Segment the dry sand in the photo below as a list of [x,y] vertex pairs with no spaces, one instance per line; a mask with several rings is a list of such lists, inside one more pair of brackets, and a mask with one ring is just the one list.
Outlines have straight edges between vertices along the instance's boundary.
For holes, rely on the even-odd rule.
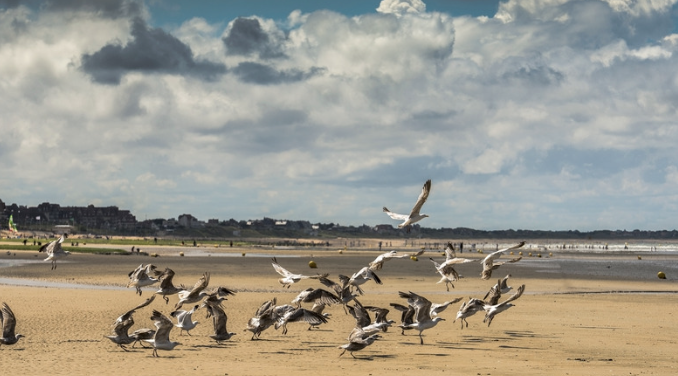
[[[322,287],[315,281],[305,280],[285,290],[280,287],[268,256],[252,257],[251,252],[276,254],[280,263],[293,272],[308,273],[350,274],[370,262],[379,252],[355,252],[317,251],[312,255],[307,251],[233,250],[233,257],[178,257],[175,249],[158,249],[159,258],[136,256],[71,255],[52,272],[48,262],[0,268],[0,278],[11,278],[0,285],[0,300],[8,303],[18,317],[17,331],[27,336],[14,346],[0,346],[3,374],[32,375],[53,374],[76,375],[106,374],[231,375],[273,375],[291,373],[298,375],[383,375],[391,373],[414,375],[448,374],[461,375],[676,375],[678,319],[675,274],[664,280],[657,279],[654,265],[676,264],[677,257],[669,255],[644,255],[641,261],[633,254],[609,256],[564,254],[542,259],[533,258],[501,267],[492,277],[501,277],[510,272],[512,286],[526,285],[526,293],[515,302],[516,306],[497,316],[490,327],[482,323],[482,314],[469,318],[469,327],[462,330],[454,319],[459,303],[440,314],[446,320],[424,334],[424,346],[414,332],[403,335],[393,326],[381,339],[352,358],[349,354],[338,356],[355,321],[339,306],[329,307],[330,321],[316,330],[309,331],[306,324],[290,323],[287,336],[272,328],[262,333],[260,340],[250,340],[251,334],[242,329],[261,303],[276,296],[280,304],[290,302],[299,291],[308,287]],[[119,315],[143,301],[154,290],[146,289],[141,297],[125,287],[128,273],[143,262],[176,270],[175,283],[193,285],[204,271],[211,272],[211,286],[223,285],[240,291],[225,303],[229,330],[239,333],[221,346],[210,339],[211,321],[200,311],[194,316],[201,323],[187,336],[174,329],[171,336],[183,343],[171,352],[161,351],[160,358],[152,358],[150,349],[135,348],[126,353],[103,336],[111,334],[111,325]],[[471,296],[481,298],[496,280],[481,281],[479,263],[460,265],[458,271],[465,277],[448,293],[425,255],[416,262],[406,259],[389,261],[379,273],[384,285],[366,284],[362,304],[386,307],[392,302],[404,303],[397,291],[414,291],[436,302]],[[161,298],[136,313],[134,329],[153,326],[150,317],[154,308],[169,316],[177,299],[174,295],[167,306]],[[92,284],[99,288],[16,286],[17,279],[70,284]],[[15,251],[16,255],[1,254],[0,263],[9,259],[42,260],[34,252]],[[630,279],[614,275],[648,266],[650,271]],[[581,265],[601,271],[581,273]],[[399,313],[392,309],[389,318],[399,321]],[[317,270],[307,267],[311,258],[318,264]],[[442,258],[437,252],[430,256]],[[479,259],[482,255],[467,255]]]

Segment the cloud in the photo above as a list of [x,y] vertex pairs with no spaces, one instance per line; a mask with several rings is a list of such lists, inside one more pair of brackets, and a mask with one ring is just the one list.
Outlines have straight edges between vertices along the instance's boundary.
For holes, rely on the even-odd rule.
[[141,18],[134,18],[132,22],[131,39],[126,45],[117,44],[108,44],[92,54],[83,54],[81,58],[82,62],[81,68],[85,73],[90,74],[93,80],[99,83],[110,84],[119,84],[123,75],[130,72],[161,73],[195,76],[210,81],[225,73],[226,69],[223,64],[197,60],[194,57],[190,47],[163,30],[155,28],[149,28]]
[[285,56],[280,45],[279,36],[274,33],[272,34],[264,30],[259,19],[255,18],[247,18],[239,17],[233,21],[226,35],[222,40],[226,48],[226,55],[234,55],[247,56],[256,54],[263,59],[284,57]]
[[394,223],[380,211],[382,206],[407,208],[427,178],[433,179],[433,189],[424,211],[431,216],[421,225],[435,227],[566,229],[637,228],[674,228],[673,208],[678,207],[675,183],[678,169],[676,111],[678,100],[678,36],[672,33],[676,7],[674,1],[502,1],[494,17],[453,16],[424,10],[418,2],[381,2],[381,11],[351,17],[332,11],[294,12],[283,22],[257,16],[211,22],[188,14],[183,25],[155,27],[147,8],[125,13],[123,3],[63,2],[36,9],[21,5],[0,10],[0,109],[5,127],[0,140],[2,201],[33,204],[46,201],[85,206],[92,202],[119,206],[155,218],[190,213],[200,218],[254,219],[264,216],[358,225]]
[[390,14],[394,14],[398,16],[401,16],[408,13],[422,13],[426,11],[426,6],[423,1],[419,0],[382,0],[379,6],[376,10],[381,13]]
[[86,12],[94,14],[99,17],[106,18],[116,18],[139,17],[144,14],[143,4],[139,1],[135,0],[99,0],[95,1],[81,0],[49,0],[44,2],[44,10],[51,12],[69,13],[76,12]]
[[243,82],[260,84],[265,85],[297,82],[305,80],[318,74],[322,73],[323,69],[313,68],[308,72],[305,72],[295,69],[284,71],[279,71],[269,66],[263,64],[252,62],[243,62],[231,70],[234,74],[238,76]]

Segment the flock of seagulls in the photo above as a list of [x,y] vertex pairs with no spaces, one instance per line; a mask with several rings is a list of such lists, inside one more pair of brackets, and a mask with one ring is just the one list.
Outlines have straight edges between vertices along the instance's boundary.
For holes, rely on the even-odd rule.
[[[338,274],[338,282],[329,279],[329,274],[304,275],[290,272],[273,257],[272,264],[274,271],[282,277],[277,280],[283,288],[287,289],[303,280],[318,281],[321,286],[305,288],[288,304],[278,305],[276,297],[262,303],[243,329],[252,333],[251,340],[258,340],[264,331],[272,327],[285,335],[291,323],[304,322],[310,331],[329,322],[331,314],[325,311],[328,306],[342,305],[346,315],[351,315],[355,320],[355,325],[349,332],[346,343],[340,346],[341,356],[347,352],[356,359],[354,353],[372,345],[381,338],[396,321],[388,319],[389,308],[365,305],[360,302],[370,297],[366,292],[370,283],[381,285],[383,281],[377,274],[389,260],[412,258],[423,254],[425,250],[412,254],[400,254],[394,250],[380,255],[351,275]],[[212,318],[213,334],[208,336],[219,345],[237,335],[227,329],[228,317],[222,303],[237,292],[224,286],[210,287],[210,273],[206,271],[190,289],[173,283],[175,272],[169,268],[161,271],[153,264],[142,264],[128,273],[127,288],[133,287],[140,297],[143,293],[142,288],[159,284],[158,289],[146,300],[123,313],[113,321],[112,334],[104,336],[126,352],[128,345],[152,348],[152,357],[159,357],[158,350],[170,351],[182,344],[169,338],[174,327],[180,329],[179,335],[188,334],[200,323],[193,318],[198,310],[205,309],[207,318]],[[419,294],[400,291],[398,295],[406,304],[390,303],[390,307],[401,313],[399,327],[403,336],[407,330],[417,332],[420,345],[424,345],[424,332],[433,329],[446,318],[440,316],[449,306],[464,300],[460,297],[437,304]],[[483,322],[489,327],[496,316],[514,306],[514,302],[524,294],[525,285],[519,286],[512,295],[500,302],[501,298],[513,289],[508,284],[509,274],[492,286],[483,298],[471,297],[460,305],[454,321],[460,320],[462,329],[468,326],[468,318],[480,312],[486,313]],[[447,291],[462,277],[455,269],[456,265],[473,262],[477,260],[457,257],[453,244],[449,242],[444,250],[445,260],[440,262],[431,257],[435,270],[442,278],[437,283],[444,283]],[[155,328],[140,328],[131,332],[136,312],[152,304],[157,295],[161,295],[167,307],[171,296],[177,296],[177,301],[168,317],[154,308],[150,317]],[[404,221],[397,227],[406,228],[428,216],[419,212],[430,194],[431,180],[427,180],[409,216],[397,214],[382,208],[391,218]],[[496,261],[505,253],[522,247],[525,243],[521,243],[493,252],[482,260],[481,280],[490,280],[493,271],[505,264],[520,261],[520,257],[503,262]],[[14,345],[23,335],[15,334],[16,316],[4,302],[1,309],[2,331],[1,345]],[[46,253],[54,271],[57,259],[69,255],[61,248],[65,235],[39,249]],[[184,305],[191,306],[189,310],[181,309]]]

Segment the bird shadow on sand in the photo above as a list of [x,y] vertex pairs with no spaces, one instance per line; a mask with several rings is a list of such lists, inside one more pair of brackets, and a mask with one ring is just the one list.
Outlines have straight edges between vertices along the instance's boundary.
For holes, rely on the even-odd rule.
[[222,348],[231,348],[236,346],[236,344],[234,343],[225,343],[219,344],[213,343],[215,344],[209,344],[195,345],[191,347],[193,348],[187,348],[184,350],[197,351],[201,348],[217,348],[215,349]]

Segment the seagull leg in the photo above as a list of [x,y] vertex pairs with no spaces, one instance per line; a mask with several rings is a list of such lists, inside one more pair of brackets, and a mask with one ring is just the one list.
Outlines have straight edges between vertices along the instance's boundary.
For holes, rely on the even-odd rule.
[[346,351],[346,349],[344,349],[344,351],[338,356],[341,357]]
[[422,335],[422,332],[419,333],[420,339],[420,344],[423,345],[424,343]]
[[166,302],[167,305],[169,302],[169,298],[167,296],[163,295],[163,297]]
[[355,356],[353,353],[354,352],[350,352],[351,356],[355,359],[359,359],[356,357]]

